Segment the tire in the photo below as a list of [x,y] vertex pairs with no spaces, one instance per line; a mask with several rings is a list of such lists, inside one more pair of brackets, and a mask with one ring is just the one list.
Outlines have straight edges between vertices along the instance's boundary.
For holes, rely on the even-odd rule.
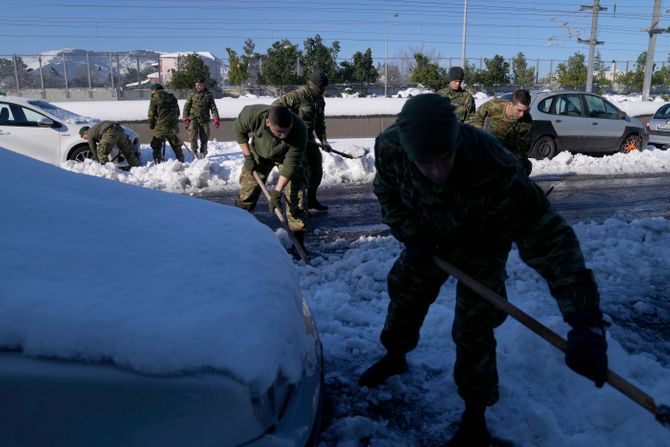
[[555,140],[550,136],[543,136],[536,141],[530,153],[530,157],[540,160],[545,158],[550,159],[554,157],[557,153],[557,148]]
[[93,159],[93,154],[88,145],[81,145],[74,148],[70,153],[67,160],[74,160],[82,163],[85,159]]
[[631,134],[624,138],[621,144],[619,151],[621,153],[627,153],[635,151],[642,151],[642,139],[640,135],[636,134]]

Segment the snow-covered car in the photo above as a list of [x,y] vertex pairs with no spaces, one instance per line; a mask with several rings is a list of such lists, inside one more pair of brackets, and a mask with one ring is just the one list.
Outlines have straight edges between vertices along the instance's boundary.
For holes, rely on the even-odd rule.
[[[4,231],[0,247],[0,446],[312,446],[318,434],[323,378],[321,345],[311,313],[300,288],[298,270],[274,233],[247,212],[231,206],[143,188],[64,170],[0,148],[0,188],[10,193],[0,195]],[[208,223],[193,232],[193,219]]]
[[[86,140],[80,138],[79,131],[82,127],[93,125],[97,120],[81,116],[43,100],[9,96],[2,96],[0,100],[0,146],[51,164],[59,165],[68,160],[75,160],[82,161],[86,158],[94,158]],[[124,131],[130,140],[134,150],[139,160],[140,154],[140,145],[139,136],[133,129],[123,126]],[[120,167],[128,167],[127,162],[121,154],[114,162]]]
[[646,148],[647,133],[641,121],[631,117],[600,95],[578,91],[555,91],[532,94],[530,113],[533,119],[533,135],[530,156],[537,159],[551,158],[561,151],[569,151],[575,153],[602,153],[629,152]]
[[660,148],[666,148],[670,147],[670,104],[665,104],[658,109],[647,123],[646,126],[648,133],[648,143]]

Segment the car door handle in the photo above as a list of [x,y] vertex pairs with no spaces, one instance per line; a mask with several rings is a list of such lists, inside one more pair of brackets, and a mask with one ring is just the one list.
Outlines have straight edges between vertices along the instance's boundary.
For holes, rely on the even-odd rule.
[[596,126],[596,125],[600,124],[597,122],[593,122],[592,125]]
[[560,123],[563,121],[559,119],[556,119],[555,121],[556,123]]

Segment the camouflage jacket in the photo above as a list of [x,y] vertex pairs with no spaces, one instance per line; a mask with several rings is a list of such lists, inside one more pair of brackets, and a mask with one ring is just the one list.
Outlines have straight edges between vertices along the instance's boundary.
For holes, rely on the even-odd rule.
[[506,117],[505,108],[511,102],[500,99],[492,99],[483,104],[477,109],[476,113],[468,117],[466,123],[491,132],[494,135],[520,160],[526,159],[531,148],[532,134],[532,117],[527,112],[521,120]]
[[451,103],[456,108],[455,112],[457,117],[460,122],[464,122],[470,116],[475,113],[476,108],[473,96],[465,90],[453,90],[448,87],[440,90],[437,93],[450,99]]
[[303,119],[308,129],[308,137],[312,139],[315,132],[320,141],[327,141],[325,121],[325,100],[323,96],[315,93],[307,86],[303,86],[275,100],[272,105],[284,105]]
[[472,254],[484,255],[510,249],[512,240],[517,245],[521,258],[545,278],[564,315],[580,310],[598,310],[599,294],[591,271],[586,267],[575,232],[553,208],[540,188],[526,176],[512,154],[505,150],[494,137],[471,126],[460,124],[460,140],[451,176],[444,185],[436,185],[421,175],[399,144],[398,127],[395,123],[378,136],[375,143],[375,160],[376,174],[372,186],[382,208],[382,218],[399,241],[406,241],[414,237],[429,238],[435,245],[439,253],[458,265],[460,259],[469,259]]
[[176,98],[170,93],[164,90],[155,90],[151,97],[148,115],[150,128],[153,129],[156,136],[165,136],[178,134],[179,130],[178,122],[180,113],[179,106]]
[[119,124],[118,122],[110,121],[101,121],[90,127],[88,131],[88,145],[95,155],[97,152],[97,145],[101,140],[105,132],[111,127]]
[[198,120],[204,122],[209,122],[210,114],[210,110],[213,117],[219,118],[218,110],[212,94],[206,87],[202,92],[195,91],[191,91],[188,96],[184,106],[183,115],[191,120]]
[[250,147],[253,153],[258,157],[271,160],[282,165],[281,175],[291,179],[296,167],[300,165],[305,150],[307,138],[307,129],[304,122],[294,113],[292,130],[284,140],[278,140],[264,124],[271,106],[260,104],[244,106],[234,123],[234,132],[237,143],[250,143]]

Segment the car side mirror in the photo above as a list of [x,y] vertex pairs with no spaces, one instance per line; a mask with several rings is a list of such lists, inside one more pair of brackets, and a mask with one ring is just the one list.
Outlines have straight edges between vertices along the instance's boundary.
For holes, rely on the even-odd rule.
[[622,111],[619,111],[619,119],[625,119],[627,115],[626,112]]
[[49,118],[45,117],[41,117],[37,122],[38,126],[41,127],[53,127],[55,123],[54,121]]

